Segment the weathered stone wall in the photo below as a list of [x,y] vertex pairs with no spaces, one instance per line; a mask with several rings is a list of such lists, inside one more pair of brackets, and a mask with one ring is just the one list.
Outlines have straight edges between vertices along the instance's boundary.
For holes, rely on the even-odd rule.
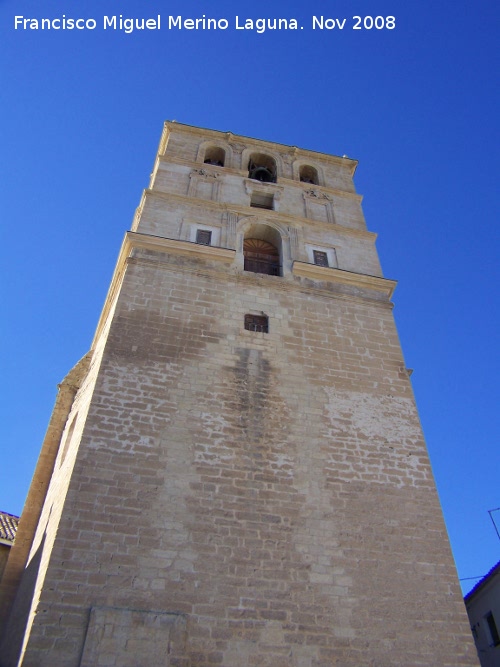
[[11,546],[6,544],[0,543],[0,580],[3,573],[7,561]]
[[[180,252],[134,248],[120,268],[120,290],[109,293],[115,301],[96,347],[94,363],[66,424],[52,483],[33,549],[42,550],[36,597],[32,604],[23,667],[131,666],[210,667],[320,667],[473,666],[476,659],[412,393],[387,296],[369,287],[301,277],[293,272],[293,254],[305,258],[305,241],[329,244],[328,224],[308,222],[298,213],[293,234],[274,213],[248,211],[251,221],[229,215],[223,203],[213,202],[205,220],[217,210],[222,238],[233,237],[234,261],[229,265],[208,251],[205,259],[190,254],[191,242],[179,222],[202,221],[200,202],[147,195],[135,228],[141,234],[154,233],[184,241]],[[272,225],[283,241],[283,277],[243,272],[240,252],[246,224]],[[373,238],[365,231],[342,230],[338,224],[332,228],[366,274],[374,264]],[[186,151],[186,160],[198,160],[200,132],[179,128],[167,143],[167,150]],[[244,330],[244,314],[269,316],[269,334]]]
[[[394,665],[474,665],[467,653],[468,625],[455,621],[463,608],[409,384],[389,306],[305,288],[288,288],[277,277],[235,278],[188,260],[170,261],[145,252],[130,262],[96,385],[49,568],[32,633],[34,647],[43,636],[44,647],[62,618],[73,619],[62,637],[54,637],[49,661],[35,663],[28,652],[26,664],[78,665],[90,607],[150,610],[186,617],[186,637],[170,664],[195,665],[354,665],[367,664]],[[244,313],[262,311],[270,316],[270,334],[243,330]]]

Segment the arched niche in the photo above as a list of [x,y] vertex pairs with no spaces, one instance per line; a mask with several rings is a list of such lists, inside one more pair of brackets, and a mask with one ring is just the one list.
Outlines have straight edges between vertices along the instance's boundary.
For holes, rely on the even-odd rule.
[[254,180],[266,183],[276,183],[277,177],[277,166],[274,158],[264,153],[253,153],[249,156],[248,163],[248,177]]
[[230,146],[223,143],[223,142],[206,141],[199,144],[196,161],[200,163],[209,164],[221,167],[230,167],[232,163],[232,151]]
[[315,185],[319,185],[319,181],[318,172],[316,168],[306,164],[302,164],[299,169],[299,180],[302,182]]
[[225,165],[225,160],[226,158],[224,149],[218,146],[208,146],[205,151],[203,162],[210,165],[222,167]]
[[243,241],[244,270],[256,273],[279,276],[282,276],[282,241],[280,233],[274,228],[268,225],[256,222],[248,225],[245,230]]
[[304,183],[322,186],[325,182],[321,167],[312,165],[302,159],[294,162],[292,168],[293,179]]

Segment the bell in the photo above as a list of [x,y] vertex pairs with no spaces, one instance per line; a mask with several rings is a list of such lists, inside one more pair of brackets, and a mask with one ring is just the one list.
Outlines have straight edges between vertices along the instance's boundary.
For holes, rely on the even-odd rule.
[[264,167],[256,167],[251,170],[249,175],[251,179],[257,180],[263,182],[273,182],[273,176],[271,172],[268,168]]

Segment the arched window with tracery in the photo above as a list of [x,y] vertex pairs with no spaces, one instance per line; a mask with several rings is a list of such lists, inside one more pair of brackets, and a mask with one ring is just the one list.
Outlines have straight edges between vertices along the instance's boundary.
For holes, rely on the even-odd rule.
[[244,270],[251,272],[277,276],[281,275],[280,256],[278,249],[271,242],[256,238],[245,238],[243,248],[244,256]]

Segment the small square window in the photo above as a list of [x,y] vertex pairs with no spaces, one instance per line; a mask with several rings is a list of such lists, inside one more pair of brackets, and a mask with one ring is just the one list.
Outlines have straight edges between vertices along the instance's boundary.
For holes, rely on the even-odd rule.
[[196,232],[196,243],[206,245],[211,245],[211,239],[212,233],[210,230],[206,230],[198,229]]
[[269,329],[269,324],[268,317],[264,315],[260,316],[251,314],[246,314],[244,320],[244,327],[246,330],[260,332],[264,333],[268,333]]
[[322,266],[328,267],[329,266],[327,253],[323,251],[313,250],[314,263],[317,265]]

